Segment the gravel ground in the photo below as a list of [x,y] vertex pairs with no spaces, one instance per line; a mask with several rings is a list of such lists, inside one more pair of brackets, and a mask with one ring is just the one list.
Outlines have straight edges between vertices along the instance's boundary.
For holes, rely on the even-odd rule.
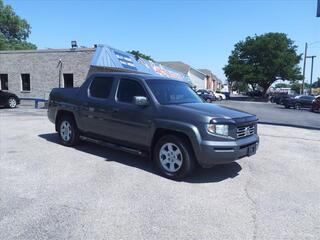
[[45,110],[21,109],[12,110],[0,109],[0,239],[233,239],[320,239],[320,165],[319,161],[320,137],[319,131],[277,126],[259,125],[261,141],[260,147],[256,155],[228,165],[223,165],[210,169],[198,169],[193,176],[180,182],[172,181],[158,176],[153,170],[151,163],[144,159],[89,143],[84,143],[76,148],[67,148],[58,144],[58,138],[51,123],[47,120]]

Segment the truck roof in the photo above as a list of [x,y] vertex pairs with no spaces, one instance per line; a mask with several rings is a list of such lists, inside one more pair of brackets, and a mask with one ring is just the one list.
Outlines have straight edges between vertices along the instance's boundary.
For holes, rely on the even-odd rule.
[[155,76],[150,74],[144,73],[140,73],[122,72],[95,72],[89,75],[109,76],[117,76],[130,77],[134,77],[145,80],[170,80],[172,81],[185,82],[183,81],[171,78],[159,76]]

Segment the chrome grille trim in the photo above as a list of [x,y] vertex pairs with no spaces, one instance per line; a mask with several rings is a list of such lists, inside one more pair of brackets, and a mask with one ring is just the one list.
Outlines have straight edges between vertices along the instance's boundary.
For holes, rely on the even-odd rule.
[[242,126],[237,128],[237,138],[241,138],[253,135],[255,132],[255,125],[252,125],[248,126]]

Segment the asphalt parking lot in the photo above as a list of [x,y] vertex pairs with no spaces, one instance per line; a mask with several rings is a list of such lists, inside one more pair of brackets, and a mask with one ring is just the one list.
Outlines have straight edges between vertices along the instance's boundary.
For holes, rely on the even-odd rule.
[[259,125],[261,141],[260,148],[255,156],[243,159],[233,164],[223,165],[210,169],[198,169],[193,176],[180,182],[172,181],[158,176],[153,170],[151,163],[144,159],[89,143],[84,143],[75,148],[64,147],[58,143],[58,137],[54,130],[54,126],[47,119],[45,110],[39,110],[19,108],[14,110],[0,109],[0,239],[319,239],[320,233],[320,164],[319,160],[320,138],[320,131],[279,126]]
[[260,122],[262,123],[277,124],[282,125],[299,127],[320,129],[320,112],[312,112],[308,109],[303,109],[299,110],[293,109],[287,109],[282,105],[278,105],[274,103],[256,102],[234,101],[230,101],[226,100],[228,101],[214,102],[214,103],[252,113],[258,116]]

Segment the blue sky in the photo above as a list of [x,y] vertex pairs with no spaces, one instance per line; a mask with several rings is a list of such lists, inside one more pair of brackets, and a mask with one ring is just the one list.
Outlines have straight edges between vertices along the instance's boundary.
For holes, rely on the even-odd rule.
[[[104,43],[122,50],[139,50],[159,61],[181,60],[197,68],[209,68],[220,78],[224,81],[225,77],[222,68],[227,63],[228,57],[236,42],[243,39],[247,36],[269,32],[283,32],[293,39],[299,48],[299,53],[303,53],[305,41],[310,43],[320,41],[320,18],[316,18],[316,0],[249,0],[173,1],[131,1],[63,0],[4,0],[5,4],[10,4],[20,16],[24,18],[30,23],[32,30],[29,40],[34,43],[40,48],[69,48],[71,40],[77,40],[79,46],[91,46],[95,43]],[[315,61],[314,79],[320,75],[320,42],[309,47],[309,54],[318,55]],[[310,70],[310,64],[308,61],[306,78],[309,82]]]

